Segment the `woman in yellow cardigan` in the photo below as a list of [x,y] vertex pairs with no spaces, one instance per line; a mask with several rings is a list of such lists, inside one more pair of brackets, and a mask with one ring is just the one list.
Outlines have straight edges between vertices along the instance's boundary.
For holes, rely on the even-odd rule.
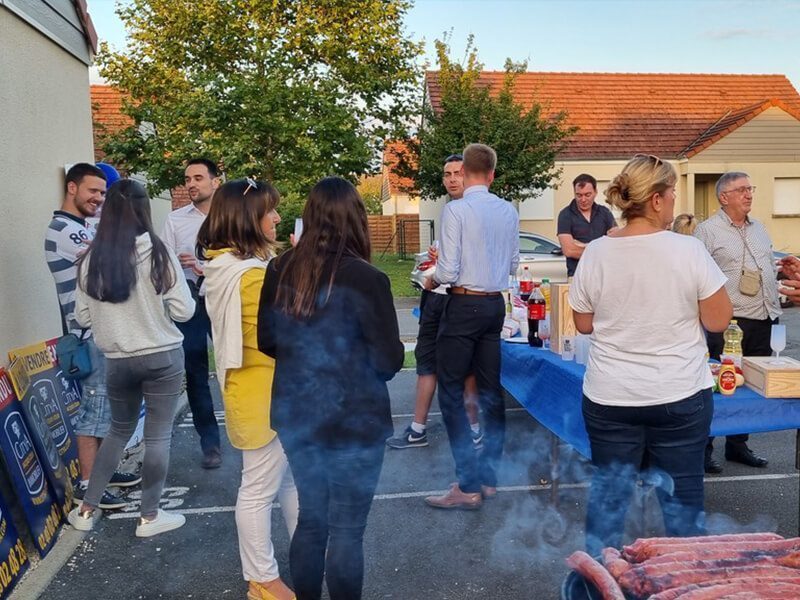
[[271,511],[274,501],[278,498],[291,538],[297,522],[297,493],[286,456],[276,433],[270,428],[270,404],[275,361],[258,351],[257,344],[257,312],[266,266],[275,251],[275,228],[280,219],[276,209],[279,199],[277,191],[270,184],[249,179],[241,179],[226,183],[215,192],[209,213],[198,234],[198,256],[209,261],[204,268],[206,304],[211,321],[218,381],[223,392],[227,434],[233,446],[242,450],[243,466],[235,513],[243,575],[249,583],[247,600],[292,600],[295,596],[280,578],[271,540]]

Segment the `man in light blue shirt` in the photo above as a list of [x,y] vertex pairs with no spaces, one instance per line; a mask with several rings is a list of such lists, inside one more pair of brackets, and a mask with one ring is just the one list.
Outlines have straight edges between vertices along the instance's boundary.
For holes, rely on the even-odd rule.
[[[442,215],[440,249],[434,280],[426,280],[426,288],[431,289],[440,284],[451,284],[437,339],[437,377],[439,385],[439,402],[455,461],[458,480],[445,495],[425,498],[427,505],[448,509],[478,509],[484,500],[496,494],[497,479],[496,472],[502,453],[505,429],[505,412],[500,381],[500,336],[506,311],[502,291],[508,289],[509,275],[516,274],[519,258],[518,236],[520,216],[511,204],[487,191],[494,178],[496,155],[493,149],[482,144],[470,144],[463,152],[464,194],[462,200],[446,204]],[[474,451],[467,417],[463,402],[464,380],[471,371],[475,374],[484,421],[484,451],[478,455]]]

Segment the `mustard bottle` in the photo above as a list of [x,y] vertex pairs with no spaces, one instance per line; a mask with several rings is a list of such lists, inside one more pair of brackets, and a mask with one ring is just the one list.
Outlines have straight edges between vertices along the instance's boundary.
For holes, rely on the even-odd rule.
[[733,394],[736,389],[736,375],[735,366],[733,360],[729,358],[725,358],[722,362],[722,366],[718,375],[719,388],[721,393],[728,396]]

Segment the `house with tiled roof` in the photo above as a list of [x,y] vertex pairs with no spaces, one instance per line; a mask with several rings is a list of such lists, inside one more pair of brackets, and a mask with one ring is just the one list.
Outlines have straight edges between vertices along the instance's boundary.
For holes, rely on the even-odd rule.
[[[718,210],[713,184],[724,171],[735,170],[748,171],[757,190],[752,215],[767,225],[776,248],[800,253],[800,126],[800,95],[784,75],[650,74],[529,72],[519,75],[513,95],[526,108],[537,102],[543,107],[543,117],[566,110],[568,124],[578,127],[556,162],[562,170],[561,179],[539,195],[518,204],[523,229],[555,238],[557,213],[572,200],[572,178],[587,171],[598,179],[598,202],[604,202],[603,190],[631,156],[637,153],[653,154],[671,162],[679,173],[677,212],[690,212],[703,219]],[[437,72],[427,72],[425,80],[425,97],[435,111],[440,107],[441,94]],[[505,72],[483,72],[477,84],[499,90]],[[444,202],[421,202],[420,218],[437,220]]]
[[[92,111],[92,123],[96,161],[104,160],[105,154],[102,149],[104,136],[114,133],[130,125],[132,119],[122,112],[123,102],[123,94],[116,88],[107,84],[92,84],[90,88]],[[161,231],[167,215],[172,209],[187,205],[189,201],[188,194],[182,185],[169,191],[165,191],[151,199],[152,217],[156,231]],[[130,176],[144,182],[146,178],[134,174]]]
[[402,148],[402,142],[394,141],[389,141],[384,148],[382,163],[382,189],[383,215],[412,214],[419,213],[419,198],[407,191],[413,187],[413,181],[408,178],[401,177],[396,170]]

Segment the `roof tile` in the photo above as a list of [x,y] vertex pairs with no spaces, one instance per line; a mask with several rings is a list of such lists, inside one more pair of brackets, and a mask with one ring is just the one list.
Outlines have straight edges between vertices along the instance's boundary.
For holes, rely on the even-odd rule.
[[[767,108],[762,108],[768,101],[800,119],[800,96],[785,75],[578,73],[528,72],[518,76],[514,92],[517,101],[527,108],[537,101],[543,106],[542,115],[546,118],[563,110],[567,112],[567,122],[580,128],[559,159],[610,158],[625,158],[635,151],[651,153],[667,158],[676,158],[691,152],[716,135],[723,136],[728,128],[737,128]],[[438,109],[441,96],[437,72],[426,72],[426,90],[434,110]],[[478,77],[478,84],[498,90],[506,73],[485,71]]]

